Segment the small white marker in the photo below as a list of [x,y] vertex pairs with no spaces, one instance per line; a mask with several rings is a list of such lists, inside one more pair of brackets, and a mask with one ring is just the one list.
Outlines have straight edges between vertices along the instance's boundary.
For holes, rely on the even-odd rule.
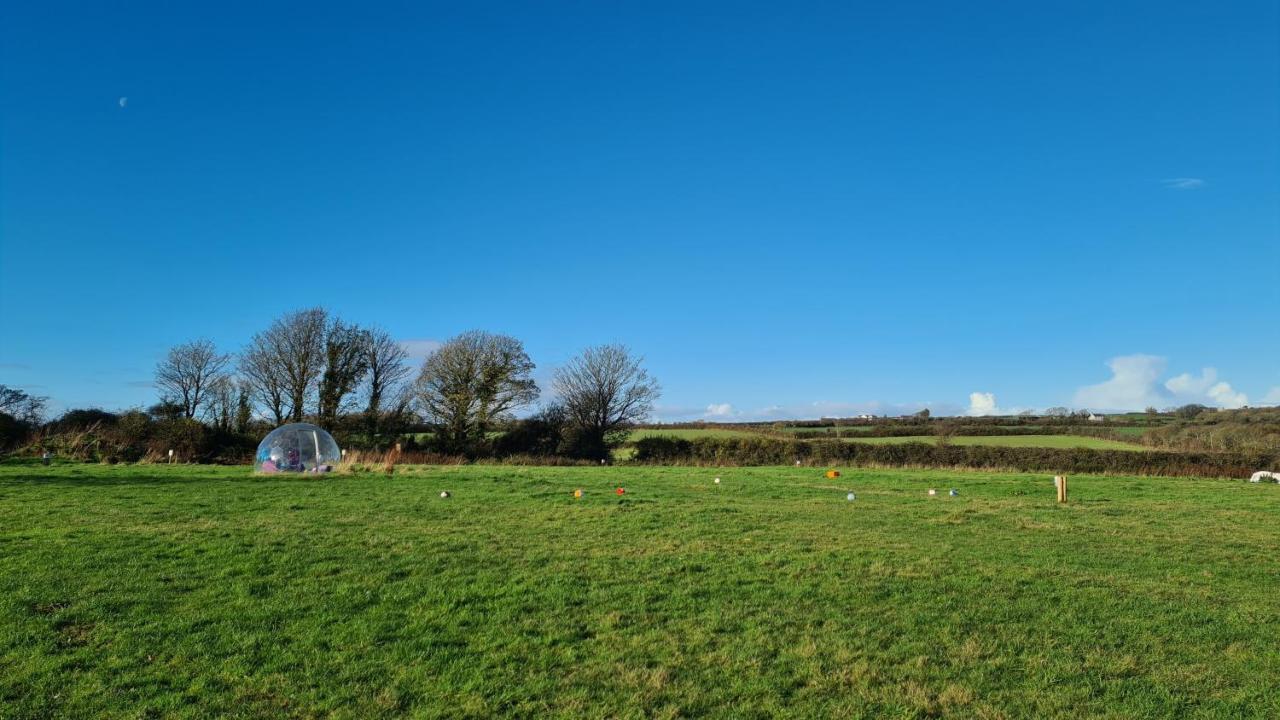
[[931,496],[935,496],[937,493],[936,489],[929,489],[928,491],[928,495]]

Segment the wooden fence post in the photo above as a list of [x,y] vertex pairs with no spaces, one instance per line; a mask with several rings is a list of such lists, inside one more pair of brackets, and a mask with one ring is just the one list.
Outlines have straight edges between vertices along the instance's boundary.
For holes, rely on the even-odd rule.
[[1057,491],[1057,503],[1066,503],[1068,498],[1067,491],[1067,476],[1054,476],[1055,484]]

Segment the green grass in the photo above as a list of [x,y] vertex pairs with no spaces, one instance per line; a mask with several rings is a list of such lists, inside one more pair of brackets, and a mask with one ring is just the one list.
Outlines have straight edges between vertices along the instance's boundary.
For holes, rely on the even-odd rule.
[[393,475],[252,478],[243,468],[66,466],[52,468],[1,466],[0,471],[0,717],[768,717],[1253,717],[1280,717],[1280,558],[1275,547],[1280,518],[1280,486],[1190,479],[1071,477],[1072,503],[1058,507],[1047,476],[907,471],[851,471],[831,482],[816,468],[527,468],[480,466],[417,469]]
[[[954,436],[949,439],[952,445],[984,445],[1014,447],[1081,448],[1112,450],[1143,450],[1148,448],[1136,444],[1098,437],[1063,435],[1005,435],[1003,436]],[[892,444],[918,442],[933,444],[937,442],[937,436],[922,436],[847,438],[852,442],[883,443]]]

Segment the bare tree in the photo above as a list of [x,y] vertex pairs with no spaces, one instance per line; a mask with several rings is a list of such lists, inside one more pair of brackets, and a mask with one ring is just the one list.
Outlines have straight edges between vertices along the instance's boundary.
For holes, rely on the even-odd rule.
[[346,397],[353,393],[369,370],[369,345],[371,341],[370,333],[362,328],[334,319],[326,331],[324,341],[325,367],[319,381],[318,404],[319,423],[323,426],[333,430]]
[[328,315],[321,307],[288,313],[276,321],[269,332],[276,347],[278,360],[284,372],[286,396],[290,405],[290,419],[296,423],[304,418],[308,401],[317,386],[325,365],[325,345]]
[[194,418],[206,401],[208,392],[224,375],[231,356],[219,353],[213,343],[205,338],[173,347],[157,366],[155,375],[157,388],[161,391],[162,398],[182,406],[183,417]]
[[388,332],[380,328],[374,328],[369,331],[369,341],[366,348],[368,371],[368,400],[365,412],[367,425],[371,436],[376,436],[381,430],[384,410],[392,416],[401,416],[409,401],[409,395],[404,390],[404,382],[412,372],[407,362],[408,355],[402,346],[392,338]]
[[307,411],[309,403],[315,396],[325,365],[328,314],[320,307],[286,313],[275,321],[267,330],[254,336],[249,347],[242,355],[241,372],[251,384],[257,399],[275,415],[277,424],[287,418],[293,421],[301,421]]
[[566,413],[571,427],[577,436],[570,449],[573,454],[604,457],[609,447],[621,441],[623,430],[648,416],[660,392],[659,385],[641,365],[642,358],[634,356],[624,345],[612,344],[588,348],[554,374],[553,387]]
[[285,403],[285,390],[287,383],[287,377],[282,365],[279,361],[277,350],[268,333],[259,333],[253,337],[250,344],[241,354],[238,367],[240,373],[251,392],[252,401],[270,412],[274,423],[279,426],[286,418]]
[[33,396],[20,389],[0,385],[0,411],[30,425],[38,425],[43,422],[46,405],[48,398],[41,396]]
[[469,451],[479,445],[494,422],[504,418],[512,411],[535,401],[540,393],[530,374],[535,366],[526,353],[521,342],[513,337],[470,330],[448,341],[424,362],[415,387],[415,398],[422,413],[439,428],[437,436],[445,449],[451,451]]
[[239,393],[239,384],[232,376],[224,375],[215,380],[209,387],[205,409],[206,418],[210,425],[225,432],[231,431],[235,423]]

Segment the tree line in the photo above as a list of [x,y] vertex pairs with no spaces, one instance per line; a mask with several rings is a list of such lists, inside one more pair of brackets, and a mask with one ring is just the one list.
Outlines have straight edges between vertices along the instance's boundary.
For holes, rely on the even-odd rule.
[[[609,344],[586,348],[553,373],[548,398],[532,376],[536,367],[519,338],[478,330],[466,331],[444,342],[415,367],[404,347],[383,328],[351,323],[319,307],[287,312],[255,335],[237,352],[223,352],[209,339],[195,339],[170,348],[156,365],[153,381],[160,399],[144,413],[157,422],[199,423],[222,436],[260,434],[266,426],[309,420],[335,433],[346,446],[381,449],[403,442],[450,455],[535,454],[591,459],[606,458],[634,423],[647,418],[661,390],[638,356],[623,345]],[[19,428],[39,428],[45,401],[4,387],[2,412]],[[119,416],[99,411],[77,411],[80,418],[96,417],[99,424],[114,423]],[[543,400],[530,419],[517,422],[516,415]],[[84,429],[64,423],[51,429]]]

